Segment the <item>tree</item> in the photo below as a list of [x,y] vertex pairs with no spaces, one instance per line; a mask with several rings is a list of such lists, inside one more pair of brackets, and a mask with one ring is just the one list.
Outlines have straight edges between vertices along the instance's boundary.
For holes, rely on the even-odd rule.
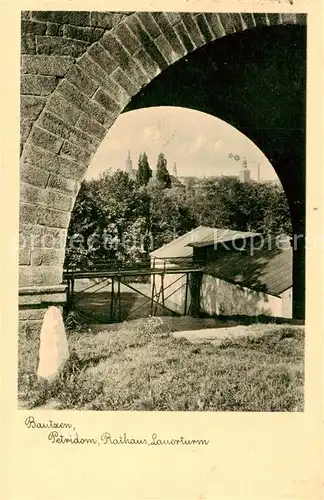
[[[99,261],[117,261],[129,264],[141,261],[148,253],[199,225],[242,231],[251,231],[278,235],[283,233],[291,235],[291,221],[288,203],[282,187],[268,182],[258,183],[254,181],[243,183],[234,178],[210,178],[204,179],[186,191],[174,189],[161,189],[161,181],[150,182],[146,185],[139,185],[132,180],[126,172],[118,171],[114,173],[106,172],[97,179],[82,183],[72,214],[68,234],[65,266],[79,266],[87,268]],[[164,155],[160,155],[160,171],[167,167]]]
[[170,188],[171,186],[171,178],[167,168],[167,161],[165,155],[161,152],[158,157],[156,173],[156,178],[159,183],[164,187],[162,188]]
[[152,176],[152,171],[149,165],[148,159],[146,154],[145,152],[142,154],[140,154],[138,162],[137,181],[137,183],[141,186],[146,186]]

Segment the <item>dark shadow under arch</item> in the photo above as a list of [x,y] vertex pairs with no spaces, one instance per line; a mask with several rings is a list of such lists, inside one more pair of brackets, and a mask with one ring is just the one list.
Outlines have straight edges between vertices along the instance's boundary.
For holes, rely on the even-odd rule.
[[186,56],[163,72],[134,97],[124,111],[153,106],[178,106],[202,111],[222,119],[236,128],[253,141],[267,157],[275,169],[285,191],[290,208],[294,235],[300,235],[294,245],[294,317],[303,319],[305,304],[305,253],[304,246],[305,224],[306,93],[306,27],[295,25],[257,28],[227,36],[211,43]]

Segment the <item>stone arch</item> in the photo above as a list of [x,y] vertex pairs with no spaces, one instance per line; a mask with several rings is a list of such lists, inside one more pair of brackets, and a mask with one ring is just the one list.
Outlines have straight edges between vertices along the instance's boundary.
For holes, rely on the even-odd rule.
[[65,242],[70,216],[81,181],[93,156],[110,127],[136,94],[168,67],[197,49],[227,35],[257,27],[285,24],[305,24],[305,15],[289,14],[141,12],[41,12],[27,11],[22,13],[21,80],[21,111],[20,230],[21,235],[20,256],[20,319],[25,327],[27,321],[37,326],[47,304],[65,302],[64,288],[61,284]]

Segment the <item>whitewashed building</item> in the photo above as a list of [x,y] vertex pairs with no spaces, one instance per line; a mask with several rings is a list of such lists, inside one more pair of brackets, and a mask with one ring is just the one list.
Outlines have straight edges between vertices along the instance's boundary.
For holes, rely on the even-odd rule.
[[[277,240],[270,238],[263,238],[261,234],[218,229],[200,226],[151,253],[151,266],[157,268],[190,269],[193,265],[202,269],[199,285],[199,298],[200,312],[210,315],[243,316],[272,316],[292,319],[292,248],[287,240],[278,244]],[[161,287],[161,278],[163,283],[165,305],[175,311],[185,314],[189,313],[189,304],[191,303],[190,286],[187,282],[188,273],[180,272],[175,274],[166,274],[163,278],[159,275],[152,278],[152,285],[158,291]]]

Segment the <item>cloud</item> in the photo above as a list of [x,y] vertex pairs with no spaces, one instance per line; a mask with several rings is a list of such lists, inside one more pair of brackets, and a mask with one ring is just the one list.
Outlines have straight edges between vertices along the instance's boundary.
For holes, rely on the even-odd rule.
[[206,143],[206,138],[202,135],[198,135],[198,136],[193,144],[189,146],[188,151],[188,152],[193,154],[196,153],[200,152],[203,147],[205,147]]
[[209,143],[209,151],[212,155],[213,154],[221,152],[224,146],[224,141],[222,140],[217,140],[219,141]]
[[142,132],[142,138],[141,136],[142,142],[145,141],[149,140],[152,141],[157,142],[161,140],[161,134],[158,126],[157,125],[153,125],[153,126],[146,127]]
[[173,107],[153,107],[128,112],[121,115],[116,121],[109,131],[98,150],[87,173],[87,177],[96,176],[98,172],[110,167],[114,169],[124,168],[128,150],[129,149],[135,167],[140,153],[146,151],[151,167],[155,168],[158,155],[161,151],[165,152],[170,168],[176,161],[179,175],[212,175],[219,170],[227,170],[235,173],[240,167],[240,162],[227,157],[231,150],[242,157],[246,156],[252,171],[256,170],[256,160],[261,162],[263,178],[275,176],[274,171],[260,150],[246,137],[231,126],[214,117],[197,111]]

